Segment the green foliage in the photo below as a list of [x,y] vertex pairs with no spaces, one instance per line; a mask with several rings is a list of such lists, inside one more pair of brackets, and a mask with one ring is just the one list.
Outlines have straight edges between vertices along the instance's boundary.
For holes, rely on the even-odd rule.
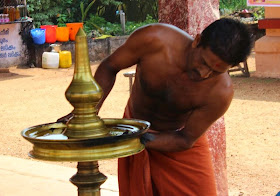
[[117,20],[117,18],[116,14],[115,14],[117,10],[122,9],[123,3],[121,1],[111,0],[97,0],[96,5],[92,10],[94,11],[92,12],[99,16],[101,16],[107,20],[108,21],[112,22]]
[[107,23],[107,21],[103,18],[99,16],[95,15],[90,15],[89,21],[88,19],[85,23],[85,25],[90,27],[93,23],[94,24],[98,26],[101,26]]
[[125,4],[124,5],[123,7],[129,21],[133,21],[140,22],[145,21],[147,15],[149,15],[153,18],[157,20],[158,18],[158,0],[123,0],[121,1]]
[[[60,26],[66,26],[66,23],[79,22],[84,22],[84,28],[87,33],[91,33],[95,35],[100,35],[104,34],[111,35],[123,35],[123,30],[121,27],[119,15],[116,15],[116,10],[122,10],[130,12],[126,14],[128,20],[126,24],[125,34],[129,34],[137,28],[146,24],[155,23],[157,22],[157,0],[124,0],[120,1],[114,0],[27,0],[29,16],[34,19],[34,23],[37,28],[43,25],[54,24]],[[135,4],[137,10],[134,15],[138,15],[134,20],[129,18],[129,13],[134,13],[132,4]],[[139,21],[138,23],[131,21]]]
[[230,15],[236,12],[238,12],[242,10],[246,9],[253,13],[254,20],[258,20],[264,18],[264,7],[257,7],[247,6],[247,0],[220,0],[220,7],[221,15]]
[[99,27],[101,26],[107,23],[107,22],[104,18],[94,15],[90,15],[90,16],[89,20],[86,21],[84,27],[85,31],[88,33],[93,30],[97,31],[93,34],[97,34],[98,31],[98,35],[104,34],[104,30],[101,28]]
[[81,0],[55,0],[58,1],[61,8],[59,15],[58,13],[57,22],[58,26],[65,26],[66,23],[79,22],[81,22],[82,15],[80,5],[81,1],[82,2],[85,4],[89,3],[86,1],[88,0],[79,1]]
[[130,34],[138,28],[145,25],[159,22],[151,17],[153,16],[147,15],[146,19],[142,22],[137,23],[135,22],[130,22],[128,21],[126,25],[126,34]]
[[238,10],[245,9],[249,6],[247,6],[247,1],[245,0],[220,0],[220,9],[226,9],[234,11]]
[[69,20],[68,19],[68,15],[66,14],[59,14],[57,18],[57,25],[61,27],[66,26],[66,24]]
[[[95,36],[98,36],[102,34],[117,36],[124,35],[122,28],[121,29],[121,24],[117,23],[112,23],[107,21],[103,18],[95,15],[91,15],[89,20],[85,22],[85,28],[87,32],[88,33],[92,31],[93,29]],[[136,22],[128,21],[126,23],[125,34],[128,35],[138,28],[147,24],[156,23],[157,23],[157,20],[153,19],[152,17],[148,15],[145,21],[137,23]]]
[[35,27],[40,27],[40,25],[54,24],[56,22],[56,18],[58,13],[61,8],[57,7],[57,5],[56,1],[48,0],[43,0],[39,1],[35,0],[27,0],[28,10],[30,17],[32,17],[34,19],[34,23]]
[[265,16],[264,17],[265,14],[264,7],[257,7],[259,8],[255,8],[253,14],[255,20],[263,19]]
[[[27,0],[28,10],[29,16],[33,18],[35,26],[38,27],[41,25],[52,24],[56,24],[60,26],[65,26],[65,23],[77,22],[81,22],[86,20],[87,13],[96,13],[98,6],[104,6],[104,7],[112,5],[116,7],[122,4],[120,1],[112,0]],[[84,5],[89,5],[87,6],[84,10]]]
[[85,19],[89,10],[92,6],[96,0],[92,0],[91,4],[90,2],[89,4],[84,11],[84,4],[81,0],[80,6],[82,17],[81,23],[82,21],[83,23]]

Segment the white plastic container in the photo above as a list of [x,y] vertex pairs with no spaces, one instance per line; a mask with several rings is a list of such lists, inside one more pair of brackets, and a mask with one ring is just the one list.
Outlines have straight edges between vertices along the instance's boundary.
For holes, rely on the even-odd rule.
[[45,68],[50,68],[54,69],[55,68],[59,68],[59,53],[53,52],[44,52],[42,56],[42,67]]

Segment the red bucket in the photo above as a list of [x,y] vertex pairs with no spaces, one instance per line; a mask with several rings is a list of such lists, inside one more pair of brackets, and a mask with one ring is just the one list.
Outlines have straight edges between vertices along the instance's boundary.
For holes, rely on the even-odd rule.
[[43,25],[42,24],[41,29],[45,29],[46,31],[45,35],[46,37],[46,41],[44,42],[49,43],[55,43],[56,41],[56,31],[57,25]]

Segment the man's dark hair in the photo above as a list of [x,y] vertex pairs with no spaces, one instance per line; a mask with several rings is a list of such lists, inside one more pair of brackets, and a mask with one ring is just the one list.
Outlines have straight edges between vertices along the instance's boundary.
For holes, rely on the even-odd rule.
[[201,35],[201,39],[199,45],[203,47],[209,47],[213,53],[220,57],[224,61],[233,66],[245,61],[249,55],[251,51],[253,44],[253,37],[245,24],[236,20],[228,18],[223,18],[216,21],[211,24],[206,28],[204,30]]

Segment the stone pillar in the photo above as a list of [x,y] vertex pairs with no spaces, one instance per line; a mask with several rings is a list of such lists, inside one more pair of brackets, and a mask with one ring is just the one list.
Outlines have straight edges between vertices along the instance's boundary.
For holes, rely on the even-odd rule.
[[228,196],[228,188],[227,175],[226,154],[226,134],[224,117],[222,117],[216,121],[210,128],[207,133],[208,141],[209,139],[210,151],[211,151],[213,164],[215,175],[217,194],[219,196]]
[[255,55],[256,67],[256,72],[253,76],[259,77],[263,77],[280,78],[280,7],[265,7],[265,19],[259,21],[259,28],[266,29],[266,35],[256,41],[255,45],[255,49],[256,57]]
[[192,0],[159,0],[159,22],[172,24],[178,27],[187,32],[194,37],[197,33],[201,33],[204,28],[214,21],[219,18],[219,0],[190,1]]
[[[159,22],[172,24],[184,30],[194,37],[197,34],[202,32],[204,28],[214,21],[219,18],[219,0],[207,0],[203,1],[183,0],[159,0]],[[208,130],[207,134],[209,141],[216,181],[217,188],[217,192],[218,196],[227,196],[228,194],[227,180],[226,167],[226,138],[224,118],[222,117]]]

